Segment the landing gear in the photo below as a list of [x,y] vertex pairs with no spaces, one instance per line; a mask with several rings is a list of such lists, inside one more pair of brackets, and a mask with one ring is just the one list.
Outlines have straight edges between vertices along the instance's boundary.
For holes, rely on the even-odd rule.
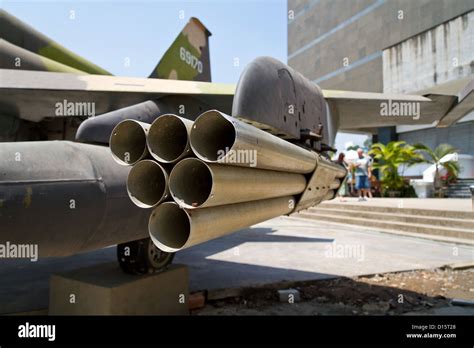
[[160,250],[154,245],[150,238],[146,238],[139,240],[133,241],[117,245],[117,256],[120,267],[125,273],[132,274],[145,274],[152,273],[164,270],[172,261],[175,253],[168,253]]

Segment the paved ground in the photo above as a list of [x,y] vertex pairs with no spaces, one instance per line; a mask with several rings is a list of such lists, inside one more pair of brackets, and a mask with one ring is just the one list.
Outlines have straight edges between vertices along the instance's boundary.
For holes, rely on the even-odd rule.
[[364,202],[359,202],[357,197],[346,197],[344,203],[337,199],[325,202],[331,204],[337,203],[342,204],[354,204],[364,206],[392,207],[397,208],[407,208],[430,209],[438,210],[461,211],[465,211],[470,212],[474,211],[472,201],[472,199],[457,199],[435,198],[424,199],[416,198],[374,198]]
[[[381,273],[412,269],[433,268],[446,264],[460,263],[474,260],[474,249],[470,247],[394,235],[383,234],[357,227],[337,226],[295,218],[281,217],[254,226],[239,232],[186,250],[177,254],[174,262],[190,265],[190,290],[225,288],[261,284],[284,281],[327,279],[342,276],[349,277],[366,274]],[[32,310],[47,307],[48,299],[48,282],[50,274],[115,259],[115,248],[107,248],[92,253],[57,259],[44,259],[34,263],[22,260],[0,260],[0,313],[7,313]]]

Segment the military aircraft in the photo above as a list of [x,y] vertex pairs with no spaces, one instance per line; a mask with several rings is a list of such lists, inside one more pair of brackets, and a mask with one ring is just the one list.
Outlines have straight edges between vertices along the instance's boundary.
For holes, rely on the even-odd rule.
[[[148,237],[148,213],[131,203],[126,190],[126,182],[130,167],[116,165],[108,148],[111,132],[121,121],[132,119],[149,124],[164,114],[176,114],[193,121],[206,110],[216,109],[258,129],[282,139],[287,146],[296,145],[317,155],[317,168],[306,175],[307,184],[303,193],[297,197],[294,212],[331,198],[329,184],[337,175],[338,169],[328,158],[338,130],[372,131],[376,127],[404,124],[429,124],[436,122],[439,127],[449,126],[474,109],[473,79],[453,81],[413,95],[403,95],[327,90],[322,89],[288,66],[270,57],[260,57],[248,64],[236,85],[211,83],[209,44],[210,31],[197,19],[191,18],[148,78],[117,77],[79,56],[5,12],[1,10],[0,35],[0,140],[4,141],[0,146],[0,242],[39,245],[40,257],[65,256],[116,245],[118,261],[123,270],[130,273],[145,273],[163,268],[171,262],[174,253],[159,250]],[[390,117],[382,112],[382,107],[392,109],[393,104],[399,109],[416,108],[419,117]],[[239,215],[228,219],[241,219]]]

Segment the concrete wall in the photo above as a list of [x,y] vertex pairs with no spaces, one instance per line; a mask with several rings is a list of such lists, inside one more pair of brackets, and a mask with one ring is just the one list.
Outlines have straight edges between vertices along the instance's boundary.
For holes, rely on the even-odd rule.
[[383,92],[383,50],[462,14],[474,9],[474,1],[469,0],[288,0],[288,10],[293,11],[294,19],[289,18],[288,29],[288,64],[324,88],[345,89],[378,92]]
[[[384,92],[391,93],[408,93],[431,87],[451,80],[469,77],[474,74],[474,11],[471,11],[393,46],[383,51],[383,78]],[[444,141],[459,148],[462,153],[474,154],[474,149],[471,144],[474,133],[471,133],[470,137],[466,136],[465,129],[472,129],[473,122],[464,126],[451,127],[448,131],[433,130],[420,132],[420,126],[397,126],[396,129],[399,134],[399,139],[411,142],[412,139],[422,139],[423,143],[432,143],[436,145],[436,141]],[[473,119],[469,114],[464,120]],[[411,134],[401,135],[406,132]]]
[[467,77],[474,74],[474,11],[465,14],[393,46],[383,51],[383,78],[384,92],[405,93],[422,90],[444,82]]

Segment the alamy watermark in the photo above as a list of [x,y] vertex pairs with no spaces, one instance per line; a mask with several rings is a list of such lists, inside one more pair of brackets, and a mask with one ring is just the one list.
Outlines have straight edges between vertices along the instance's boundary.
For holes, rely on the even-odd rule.
[[384,117],[410,117],[414,120],[419,120],[420,116],[420,102],[406,102],[388,100],[388,102],[380,102],[380,115]]
[[350,259],[354,259],[359,262],[365,260],[365,250],[364,245],[358,244],[345,244],[331,243],[325,247],[325,257],[330,258]]
[[38,244],[16,244],[6,241],[6,244],[0,244],[0,258],[24,258],[29,259],[33,262],[36,262],[38,259]]
[[233,150],[226,147],[225,149],[217,151],[217,158],[219,163],[234,164],[242,164],[247,165],[251,167],[257,167],[257,150],[249,150],[243,149]]
[[18,338],[46,338],[50,341],[55,341],[56,334],[55,325],[49,324],[39,325],[35,324],[31,324],[27,321],[24,325],[19,325],[18,330]]
[[64,100],[55,104],[55,116],[82,116],[91,117],[95,116],[95,102],[71,102],[65,99]]

